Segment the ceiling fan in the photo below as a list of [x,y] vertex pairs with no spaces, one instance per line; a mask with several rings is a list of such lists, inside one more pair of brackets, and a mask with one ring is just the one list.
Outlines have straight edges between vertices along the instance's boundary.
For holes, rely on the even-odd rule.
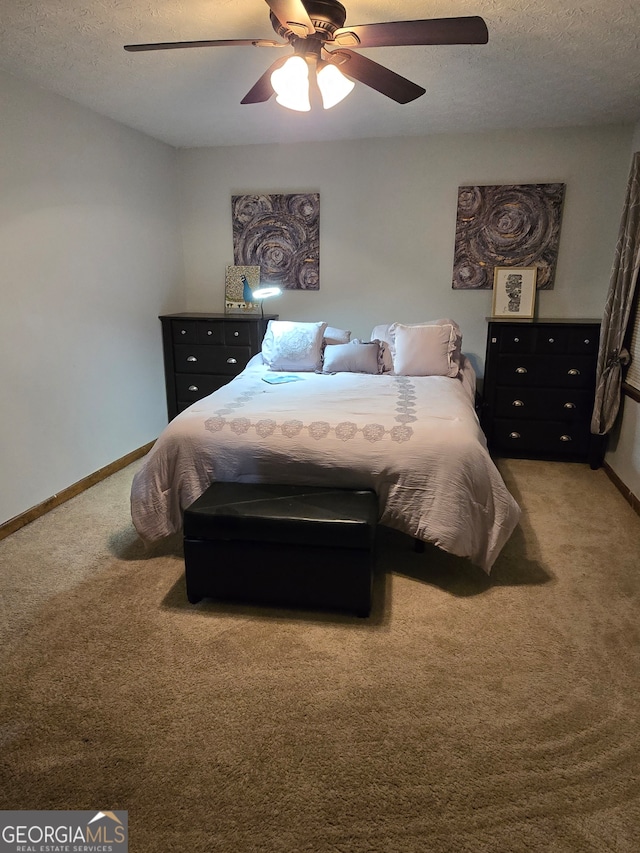
[[460,44],[487,44],[488,31],[483,18],[475,16],[377,23],[345,27],[346,10],[338,0],[265,0],[270,9],[270,18],[273,29],[284,41],[257,38],[251,39],[208,40],[125,45],[124,49],[131,52],[201,47],[238,46],[271,47],[293,47],[293,55],[277,58],[242,99],[241,104],[266,103],[275,93],[277,102],[292,109],[308,111],[312,102],[322,101],[326,109],[344,99],[358,81],[401,104],[409,103],[425,93],[425,89],[351,49],[393,46]]

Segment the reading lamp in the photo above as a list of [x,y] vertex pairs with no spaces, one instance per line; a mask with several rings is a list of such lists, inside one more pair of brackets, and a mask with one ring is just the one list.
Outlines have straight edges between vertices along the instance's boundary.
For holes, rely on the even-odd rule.
[[261,319],[264,319],[263,302],[266,299],[280,295],[282,291],[280,287],[276,286],[267,286],[254,289],[252,295],[254,299],[260,299]]

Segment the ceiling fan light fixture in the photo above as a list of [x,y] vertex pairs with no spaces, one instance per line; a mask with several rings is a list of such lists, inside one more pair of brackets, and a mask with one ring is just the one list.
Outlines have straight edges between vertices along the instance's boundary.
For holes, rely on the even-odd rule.
[[276,101],[281,105],[289,109],[302,112],[311,110],[309,94],[309,68],[307,62],[301,56],[293,55],[283,65],[271,74],[271,84],[276,94]]
[[328,63],[320,68],[317,74],[317,81],[321,93],[324,109],[329,109],[342,101],[353,90],[355,83],[344,76],[336,66]]
[[[432,45],[459,45],[486,44],[490,36],[485,22],[480,16],[472,16],[379,22],[345,27],[347,12],[340,0],[266,0],[273,29],[284,41],[280,42],[259,38],[222,39],[125,45],[127,51],[150,51],[180,48],[236,46],[269,47],[293,47],[295,56],[272,62],[240,102],[244,104],[266,103],[275,93],[277,102],[288,109],[306,112],[322,102],[325,109],[329,109],[344,99],[354,87],[353,81],[361,83],[400,104],[407,104],[424,95],[425,89],[351,48],[366,48]],[[343,75],[340,70],[345,62],[347,74]],[[323,60],[323,49],[329,60]]]

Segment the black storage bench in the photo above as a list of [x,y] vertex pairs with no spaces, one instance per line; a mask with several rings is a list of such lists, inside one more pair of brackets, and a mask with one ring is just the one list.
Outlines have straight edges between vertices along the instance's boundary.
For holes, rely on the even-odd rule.
[[187,596],[191,604],[207,598],[308,608],[323,608],[353,611],[360,616],[368,616],[371,608],[378,502],[374,491],[285,485],[214,482],[184,513],[184,549]]

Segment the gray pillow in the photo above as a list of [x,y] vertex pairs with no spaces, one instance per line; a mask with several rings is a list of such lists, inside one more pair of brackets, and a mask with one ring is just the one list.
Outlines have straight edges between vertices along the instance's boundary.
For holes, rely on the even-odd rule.
[[382,372],[380,341],[362,342],[355,340],[345,344],[327,345],[324,350],[323,373],[351,372],[373,374],[378,374]]

